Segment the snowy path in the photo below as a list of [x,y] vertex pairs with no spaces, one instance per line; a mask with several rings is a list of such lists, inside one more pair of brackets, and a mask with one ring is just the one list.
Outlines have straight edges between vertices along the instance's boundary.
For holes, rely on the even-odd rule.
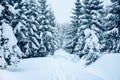
[[68,80],[67,77],[65,73],[61,67],[59,62],[57,61],[53,61],[55,62],[54,65],[55,71],[57,75],[57,80]]
[[8,70],[0,70],[0,80],[104,80],[100,78],[85,71],[82,71],[79,65],[71,61],[70,59],[74,58],[71,56],[68,57],[68,55],[65,56],[62,52],[62,51],[60,52],[63,54],[59,55],[58,54],[52,57],[38,58],[27,59],[22,61],[18,66],[17,68],[8,68]]

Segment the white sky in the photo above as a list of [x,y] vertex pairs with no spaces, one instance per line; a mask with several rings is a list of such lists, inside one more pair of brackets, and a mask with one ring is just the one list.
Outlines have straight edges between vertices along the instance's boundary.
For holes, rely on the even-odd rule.
[[[56,17],[57,22],[59,23],[63,23],[70,22],[71,18],[69,17],[72,16],[71,11],[72,13],[72,8],[74,8],[74,2],[77,0],[48,0],[48,3],[51,5],[52,9],[53,10]],[[110,4],[110,1],[108,0],[104,0],[104,1],[106,5]]]

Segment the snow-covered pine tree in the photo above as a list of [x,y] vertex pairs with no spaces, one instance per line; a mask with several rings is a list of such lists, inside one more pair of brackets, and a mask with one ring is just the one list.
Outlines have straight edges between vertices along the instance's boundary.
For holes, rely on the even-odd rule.
[[120,47],[119,42],[119,37],[118,39],[119,35],[119,31],[118,28],[113,28],[113,29],[105,31],[103,34],[103,40],[100,42],[102,42],[101,49],[100,48],[101,52],[112,53],[119,53],[119,47],[120,49],[119,45]]
[[[25,54],[24,58],[25,57],[33,57],[46,56],[46,54],[44,50],[50,50],[48,51],[54,50],[51,52],[55,52],[54,51],[58,46],[53,45],[53,44],[57,44],[56,39],[55,41],[56,37],[56,33],[55,29],[56,31],[55,17],[53,13],[53,12],[46,8],[49,6],[46,3],[46,1],[34,0],[30,0],[22,1],[22,0],[16,5],[16,9],[18,12],[17,16],[13,23],[14,32],[18,40],[18,44],[21,49]],[[51,48],[52,49],[46,48],[45,49],[45,45],[41,45],[43,44],[42,34],[43,35],[42,31],[40,31],[40,27],[43,26],[44,26],[45,23],[45,26],[50,26],[46,29],[52,33],[48,35],[51,35],[52,34],[51,38],[48,43],[51,45],[46,45],[47,47],[51,47],[49,46],[52,45]],[[46,32],[43,34],[46,34],[47,30]],[[42,30],[44,30],[43,28]],[[51,39],[51,43],[50,41]],[[45,42],[44,44],[46,44]]]
[[56,27],[56,22],[54,13],[50,7],[49,12],[49,19],[48,17],[49,21],[49,24],[54,27]]
[[12,22],[12,25],[11,25],[13,29],[15,35],[18,41],[17,44],[23,53],[25,53],[26,49],[25,45],[27,44],[27,39],[26,35],[27,29],[26,22],[27,18],[25,14],[26,8],[24,4],[24,1],[22,0],[15,0],[16,2],[15,3],[15,7],[14,5],[16,12],[16,14]]
[[38,42],[38,38],[39,36],[37,35],[38,31],[38,28],[37,28],[39,24],[38,18],[40,15],[40,10],[38,5],[36,1],[32,0],[28,0],[26,1],[22,1],[17,4],[16,9],[18,12],[18,13],[13,25],[14,27],[14,31],[16,36],[18,40],[18,45],[20,48],[25,54],[23,57],[33,57],[38,56],[37,53],[38,48],[39,50],[39,46],[40,44]]
[[120,53],[120,0],[111,0],[112,4],[112,5],[107,8],[109,8],[108,11],[109,11],[108,16],[108,23],[106,25],[107,29],[104,34],[104,41],[103,41],[105,45],[105,48],[110,54],[111,52],[114,53],[112,52],[116,53]]
[[74,51],[76,45],[78,41],[79,36],[77,34],[78,28],[82,27],[81,26],[82,20],[81,22],[81,17],[83,14],[83,7],[80,1],[81,0],[76,0],[75,5],[75,10],[74,8],[72,14],[73,12],[73,16],[71,17],[72,19],[71,23],[72,23],[70,27],[71,27],[71,31],[70,29],[69,33],[67,33],[68,36],[66,37],[70,40],[66,43],[66,46],[64,48],[66,51],[72,54],[76,52],[77,51]]
[[[60,44],[61,44],[59,40],[61,39],[58,37],[60,33],[58,32],[57,27],[56,18],[54,14],[54,10],[53,12],[52,8],[49,8],[49,14],[48,12],[49,18],[49,24],[51,27],[51,31],[50,32],[52,33],[53,37],[54,40],[51,42],[55,42],[53,43],[54,47],[54,51],[55,51],[60,48]],[[52,29],[52,27],[53,27],[53,28]],[[54,55],[54,52],[53,53]]]
[[85,0],[83,1],[84,11],[84,16],[82,17],[83,21],[82,25],[85,25],[86,28],[95,29],[91,27],[95,26],[97,28],[101,29],[102,25],[101,27],[101,20],[100,22],[101,17],[104,13],[103,10],[104,12],[103,5],[102,3],[104,3],[100,0]]
[[102,32],[102,30],[101,32],[103,26],[101,25],[102,23],[101,19],[104,12],[102,11],[104,11],[102,3],[102,1],[98,0],[84,0],[83,3],[84,15],[82,17],[82,26],[84,29],[84,33],[85,37],[84,35],[85,40],[85,44],[83,45],[85,45],[82,51],[83,55],[81,56],[84,56],[87,61],[86,65],[87,64],[89,64],[93,62],[98,58],[100,53],[99,54],[100,50],[100,42],[99,44],[101,37],[102,36],[100,36]]
[[27,56],[25,57],[32,57],[39,56],[35,54],[37,54],[37,50],[39,49],[39,45],[40,45],[37,39],[36,33],[37,35],[38,32],[37,27],[39,24],[37,20],[37,17],[39,17],[38,14],[38,10],[37,12],[38,8],[37,10],[38,6],[35,0],[26,0],[24,3],[25,7],[25,11],[24,14],[26,17],[26,28],[27,26],[26,36],[27,44],[25,45],[26,49],[25,55]]
[[12,4],[9,3],[9,0],[8,1],[2,0],[0,2],[0,9],[1,7],[0,12],[0,57],[1,55],[0,62],[0,66],[2,66],[2,68],[6,68],[8,64],[9,65],[16,65],[19,61],[19,60],[22,55],[22,54],[18,46],[17,45],[17,41],[13,33],[12,28],[10,25],[11,25],[13,17],[14,17],[15,11],[15,10]]
[[38,0],[39,4],[40,11],[41,11],[39,19],[38,35],[39,37],[39,44],[40,44],[38,52],[39,56],[46,56],[51,54],[52,56],[54,53],[54,52],[58,47],[58,42],[56,36],[56,31],[55,18],[52,11],[49,9],[48,8],[47,1],[45,0]]

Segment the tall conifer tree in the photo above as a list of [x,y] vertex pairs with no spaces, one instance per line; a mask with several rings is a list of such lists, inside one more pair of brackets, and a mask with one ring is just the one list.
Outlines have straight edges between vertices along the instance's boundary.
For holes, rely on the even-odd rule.
[[68,36],[66,37],[70,39],[69,40],[66,45],[64,49],[70,53],[73,54],[75,52],[74,49],[78,41],[78,37],[77,32],[78,30],[81,26],[82,20],[81,22],[81,17],[83,14],[83,6],[81,4],[80,0],[76,0],[75,5],[75,10],[74,8],[72,14],[73,12],[73,16],[70,17],[72,18],[71,25],[71,29],[72,27],[71,31],[67,34]]

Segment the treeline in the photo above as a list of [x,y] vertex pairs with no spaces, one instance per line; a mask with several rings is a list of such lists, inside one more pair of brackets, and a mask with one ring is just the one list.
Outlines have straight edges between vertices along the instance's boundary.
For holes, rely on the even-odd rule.
[[[86,59],[87,63],[86,62],[87,65],[95,61],[100,57],[105,54],[112,53],[120,53],[120,1],[118,0],[111,0],[111,5],[107,7],[104,7],[103,2],[100,0],[76,0],[75,5],[75,7],[72,12],[73,16],[71,16],[71,24],[57,24],[55,18],[54,13],[50,6],[47,4],[47,0],[0,0],[0,57],[0,61],[1,63],[3,68],[8,65],[13,65],[19,62],[19,59],[23,58],[40,57],[44,57],[50,55],[54,55],[54,53],[57,49],[62,48],[71,54],[79,55],[80,58],[82,58]],[[8,30],[8,32],[5,32],[5,28],[6,29],[11,27],[14,37],[18,40],[14,44],[14,38],[12,43],[11,41],[10,43],[11,37],[6,36],[11,30]],[[11,43],[10,45],[7,44]]]

